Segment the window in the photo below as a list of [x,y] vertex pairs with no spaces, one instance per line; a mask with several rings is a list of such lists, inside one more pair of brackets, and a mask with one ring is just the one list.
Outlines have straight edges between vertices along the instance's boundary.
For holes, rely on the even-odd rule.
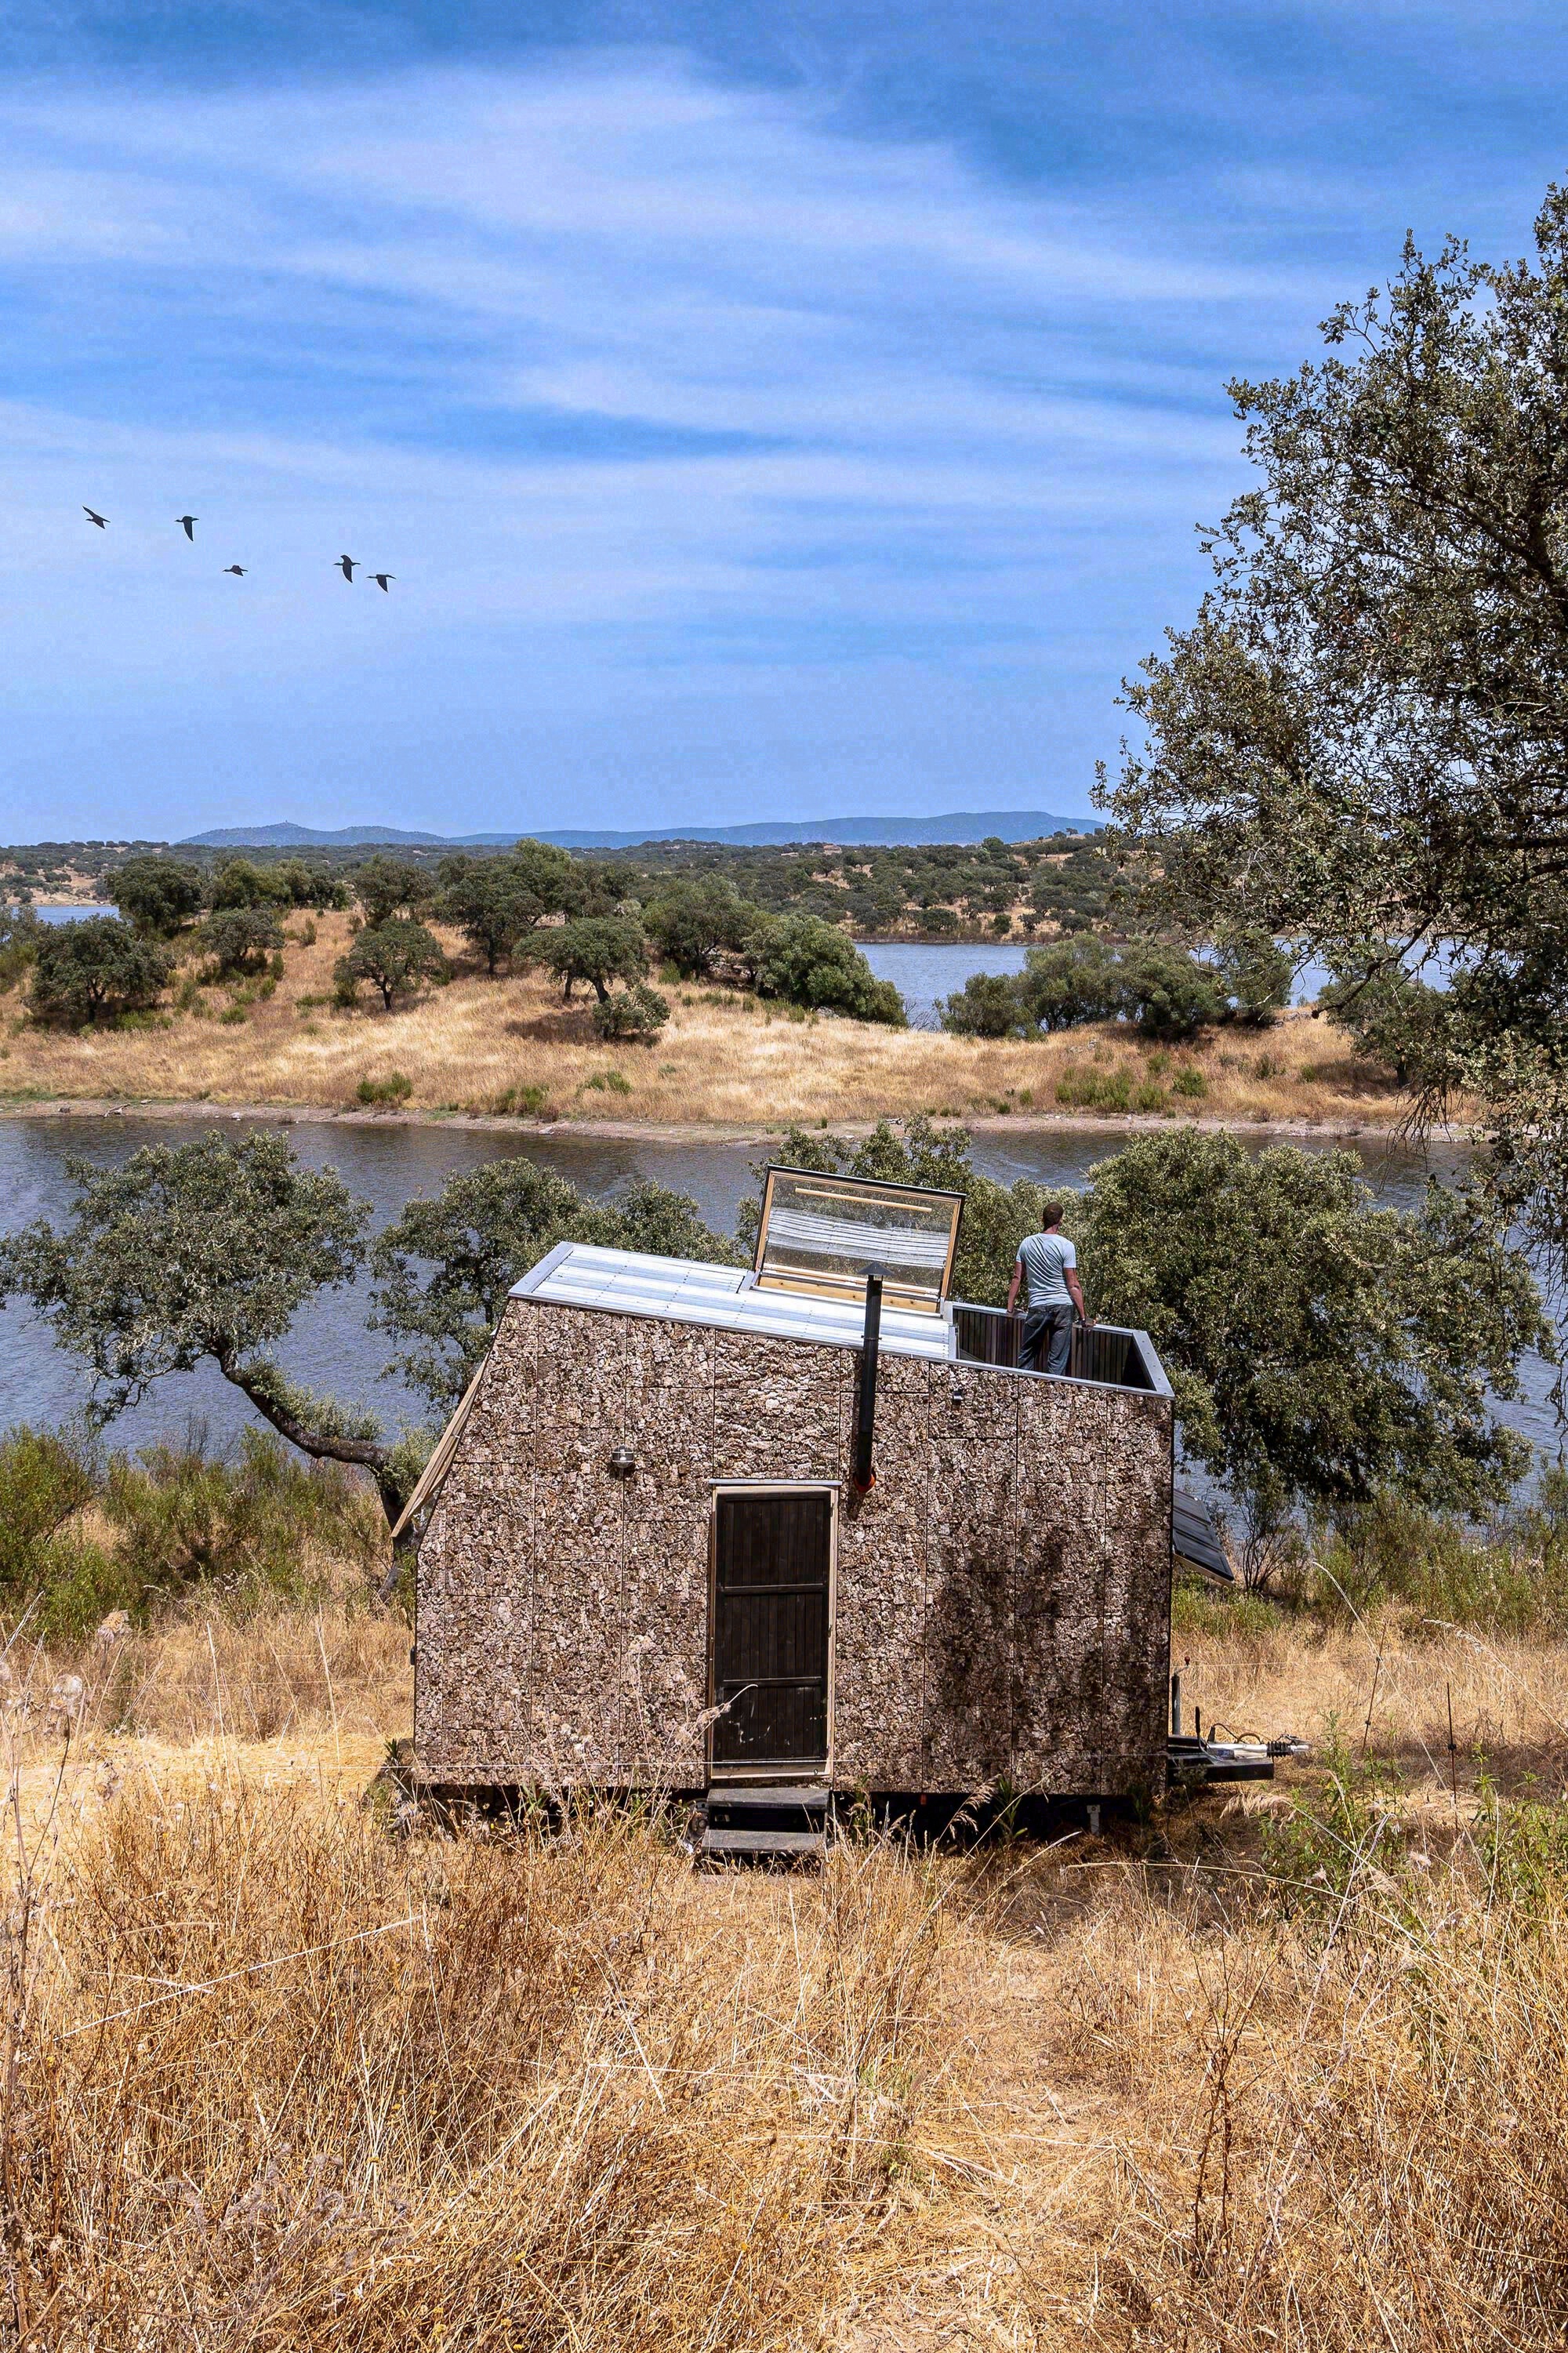
[[884,1297],[889,1306],[939,1314],[948,1289],[963,1198],[963,1194],[775,1166],[767,1171],[755,1262],[757,1285],[844,1298],[864,1297],[866,1271],[875,1264],[884,1272]]

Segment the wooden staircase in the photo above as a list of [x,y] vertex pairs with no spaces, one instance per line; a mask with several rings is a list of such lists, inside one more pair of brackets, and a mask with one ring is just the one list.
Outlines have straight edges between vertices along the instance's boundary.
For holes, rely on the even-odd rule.
[[819,1866],[826,1853],[830,1814],[830,1791],[816,1783],[716,1783],[708,1788],[705,1804],[706,1826],[697,1848],[697,1862],[705,1864],[753,1861]]

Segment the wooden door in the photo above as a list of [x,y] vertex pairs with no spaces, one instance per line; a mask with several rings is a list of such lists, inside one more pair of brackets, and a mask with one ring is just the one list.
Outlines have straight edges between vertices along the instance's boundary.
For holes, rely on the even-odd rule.
[[821,1767],[826,1761],[832,1497],[819,1489],[721,1492],[716,1499],[712,1650],[714,1704],[729,1704],[712,1725],[713,1767],[785,1764]]

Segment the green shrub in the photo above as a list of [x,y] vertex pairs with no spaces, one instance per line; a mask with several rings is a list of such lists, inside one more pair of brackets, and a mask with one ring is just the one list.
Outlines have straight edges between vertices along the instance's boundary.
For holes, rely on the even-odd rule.
[[378,1078],[366,1075],[359,1081],[356,1092],[357,1100],[363,1106],[396,1105],[407,1101],[413,1092],[413,1082],[405,1074],[395,1070]]
[[1179,1071],[1172,1082],[1172,1092],[1183,1098],[1198,1099],[1205,1097],[1208,1092],[1207,1081],[1203,1071],[1194,1065],[1187,1065]]
[[607,1092],[621,1095],[630,1095],[633,1091],[632,1084],[619,1070],[612,1069],[606,1071],[594,1074],[583,1082],[584,1091],[595,1091]]
[[9,990],[32,968],[45,928],[30,906],[8,909],[0,904],[0,994]]
[[552,1118],[557,1113],[544,1086],[531,1082],[513,1085],[501,1092],[494,1100],[492,1109],[496,1113],[523,1116]]
[[1018,1035],[1032,1025],[1020,996],[1019,984],[1014,976],[978,973],[969,976],[962,988],[941,1002],[939,1009],[942,1027],[953,1034],[997,1039]]
[[36,1430],[24,1424],[0,1436],[0,1593],[6,1600],[39,1581],[46,1550],[70,1520],[91,1498],[97,1482],[89,1455],[64,1436]]
[[1058,1077],[1055,1091],[1058,1103],[1068,1107],[1096,1109],[1124,1113],[1131,1108],[1132,1076],[1124,1067],[1103,1071],[1068,1063]]
[[271,1433],[247,1430],[237,1461],[218,1461],[200,1448],[150,1447],[136,1460],[112,1458],[101,1505],[115,1532],[117,1561],[133,1588],[142,1611],[156,1598],[178,1598],[197,1587],[216,1587],[239,1599],[264,1588],[291,1594],[310,1590],[320,1574],[311,1550],[349,1560],[368,1572],[379,1557],[384,1521],[375,1498],[336,1464],[307,1465]]
[[642,980],[595,1005],[592,1017],[597,1036],[605,1041],[650,1045],[670,1018],[668,999]]

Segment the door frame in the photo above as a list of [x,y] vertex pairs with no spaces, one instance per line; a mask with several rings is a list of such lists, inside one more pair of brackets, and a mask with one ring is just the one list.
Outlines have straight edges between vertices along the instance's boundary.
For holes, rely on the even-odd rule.
[[[822,1770],[831,1783],[835,1727],[836,1635],[839,1512],[842,1482],[822,1478],[785,1479],[732,1478],[710,1481],[708,1518],[707,1707],[717,1705],[716,1672],[718,1552],[718,1505],[722,1495],[821,1494],[828,1498],[829,1520],[826,1645],[826,1756]],[[735,1765],[725,1763],[720,1768],[726,1781],[772,1780],[788,1778],[787,1764]],[[713,1723],[710,1722],[703,1737],[709,1781],[714,1778]]]

